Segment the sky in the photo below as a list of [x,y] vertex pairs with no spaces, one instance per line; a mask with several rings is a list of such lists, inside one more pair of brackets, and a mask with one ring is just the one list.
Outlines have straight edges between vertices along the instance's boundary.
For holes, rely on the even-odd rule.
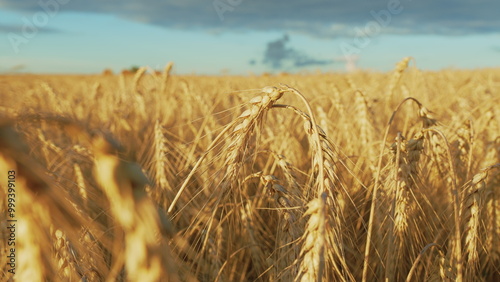
[[207,75],[230,74],[238,75],[286,72],[342,72],[357,69],[388,71],[403,57],[412,56],[420,69],[435,70],[450,68],[471,68],[500,67],[500,1],[484,0],[348,0],[312,0],[308,1],[286,0],[149,0],[144,1],[120,0],[0,0],[0,73],[99,73],[108,68],[116,72],[136,66],[146,66],[159,71],[170,61],[174,62],[174,73]]

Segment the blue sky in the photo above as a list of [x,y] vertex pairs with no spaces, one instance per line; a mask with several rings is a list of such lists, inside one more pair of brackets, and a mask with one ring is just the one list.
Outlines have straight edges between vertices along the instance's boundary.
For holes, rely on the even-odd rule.
[[357,68],[385,71],[392,69],[395,63],[405,56],[414,56],[418,67],[423,69],[500,67],[500,2],[496,1],[360,0],[267,1],[263,0],[149,0],[140,2],[129,0],[43,0],[37,1],[15,0],[0,0],[0,73],[19,72],[50,73],[99,73],[107,67],[116,72],[134,65],[162,69],[169,60],[175,63],[174,72],[181,74],[242,74],[267,72],[332,71],[345,71],[345,58],[357,58]]

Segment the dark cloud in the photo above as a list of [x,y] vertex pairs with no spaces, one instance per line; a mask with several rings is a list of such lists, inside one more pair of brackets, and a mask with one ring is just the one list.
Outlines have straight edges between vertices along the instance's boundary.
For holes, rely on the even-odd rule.
[[[23,26],[21,25],[1,25],[0,23],[0,33],[12,33],[21,34],[23,31]],[[42,28],[37,28],[38,32],[47,33],[58,33],[63,32],[62,30],[45,27]]]
[[279,69],[293,67],[300,67],[315,66],[332,64],[334,60],[322,60],[313,58],[303,52],[302,52],[290,47],[287,47],[287,43],[290,41],[290,37],[288,35],[284,35],[282,38],[269,42],[264,53],[263,63],[270,66],[274,69]]
[[314,66],[327,65],[332,64],[335,62],[332,60],[320,60],[307,57],[298,57],[296,59],[295,57],[294,65],[297,67]]
[[[342,36],[354,36],[356,27],[362,28],[379,16],[382,26],[381,32],[395,34],[441,34],[452,35],[499,32],[500,28],[500,18],[497,13],[500,9],[500,1],[488,0],[447,0],[443,1],[423,0],[416,1],[404,0],[313,0],[309,1],[287,0],[231,0],[148,0],[142,1],[124,0],[120,1],[112,0],[53,0],[52,2],[69,2],[58,7],[58,11],[92,12],[113,14],[127,19],[172,28],[189,28],[204,29],[213,32],[255,30],[272,30],[293,33],[299,32],[318,37],[327,38]],[[52,1],[4,0],[0,2],[0,8],[28,12],[44,11],[38,4]],[[400,13],[387,14],[389,5],[402,9]]]
[[289,37],[286,35],[284,35],[283,38],[267,43],[267,47],[265,51],[264,56],[263,63],[271,65],[271,67],[276,68],[281,68],[284,61],[289,59],[292,55],[294,51],[293,49],[287,49],[285,45],[289,41]]

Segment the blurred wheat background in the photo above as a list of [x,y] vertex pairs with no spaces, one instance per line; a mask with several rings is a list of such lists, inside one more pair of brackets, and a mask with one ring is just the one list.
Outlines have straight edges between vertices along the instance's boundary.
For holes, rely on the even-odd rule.
[[[500,69],[469,70],[420,71],[409,57],[402,59],[391,73],[362,72],[338,74],[203,77],[170,75],[171,64],[158,74],[141,67],[135,74],[88,76],[0,75],[0,147],[1,199],[6,199],[7,170],[17,171],[17,256],[16,281],[382,281],[500,281]],[[8,237],[6,201],[1,200],[2,245]],[[10,280],[5,244],[0,255],[2,281]]]

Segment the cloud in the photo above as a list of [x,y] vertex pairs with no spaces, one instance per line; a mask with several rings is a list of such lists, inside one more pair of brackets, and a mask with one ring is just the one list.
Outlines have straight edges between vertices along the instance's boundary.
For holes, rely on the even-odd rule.
[[280,68],[284,62],[286,60],[290,57],[293,52],[293,49],[287,49],[285,46],[289,39],[288,35],[284,35],[283,38],[267,43],[267,47],[265,51],[264,56],[263,63],[271,65],[271,67],[276,68]]
[[16,65],[15,65],[11,67],[6,71],[9,73],[13,73],[24,70],[27,66],[23,64],[18,64]]
[[28,67],[26,65],[22,64],[18,64],[16,65],[12,65],[14,66],[0,68],[0,73],[8,73],[6,74],[16,73],[24,70]]
[[285,34],[283,37],[273,41],[267,43],[267,45],[262,62],[265,64],[270,66],[274,69],[279,69],[293,67],[298,67],[315,66],[332,64],[334,60],[322,60],[313,58],[303,52],[297,50],[293,48],[285,46],[291,40],[289,36]]
[[[4,25],[0,24],[0,33],[12,33],[21,34],[23,31],[23,26],[21,25]],[[43,27],[38,29],[38,32],[47,33],[57,33],[64,32],[61,30],[47,27]]]
[[[92,0],[84,1],[70,0],[67,4],[59,6],[58,10],[64,11],[90,12],[111,14],[131,20],[170,28],[189,29],[202,29],[215,32],[253,30],[262,31],[272,30],[282,32],[307,34],[315,37],[326,38],[353,36],[356,27],[363,28],[370,22],[376,20],[376,15],[382,15],[383,23],[381,32],[388,34],[434,34],[457,35],[479,33],[491,33],[500,31],[500,18],[497,13],[500,9],[500,1],[488,0],[466,0],[444,1],[422,0],[417,1],[405,0],[354,0],[350,1],[340,0],[313,0],[309,1],[289,0],[277,0],[273,1],[263,0],[147,0],[139,2],[132,0]],[[23,0],[1,0],[0,8],[17,11],[33,12],[44,10],[38,5],[39,1]],[[398,13],[389,14],[389,18],[384,17],[390,5],[395,5],[403,10]],[[40,3],[51,2],[47,0]],[[67,2],[61,0],[52,1]]]

